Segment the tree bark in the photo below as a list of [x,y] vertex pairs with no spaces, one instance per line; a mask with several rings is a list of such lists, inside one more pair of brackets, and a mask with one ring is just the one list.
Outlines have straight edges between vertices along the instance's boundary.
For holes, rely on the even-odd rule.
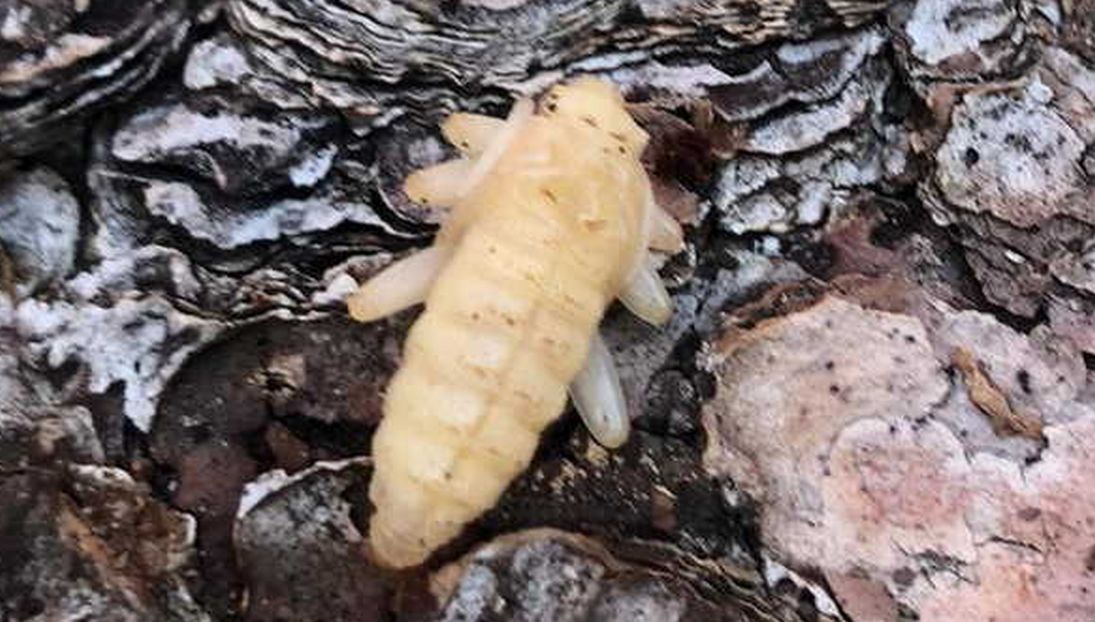
[[[719,0],[695,3],[670,0],[143,0],[0,0],[0,491],[0,620],[700,620],[1095,620],[1092,483],[1095,406],[1088,384],[1095,348],[1095,5],[1089,0]],[[615,453],[599,447],[568,411],[545,436],[532,466],[491,511],[422,567],[396,576],[373,567],[364,553],[368,518],[369,440],[413,310],[368,326],[349,321],[342,300],[363,279],[430,240],[441,216],[409,201],[400,189],[407,172],[448,157],[436,124],[455,109],[502,116],[515,96],[536,95],[559,79],[589,72],[615,81],[652,139],[644,158],[659,200],[685,227],[688,248],[660,266],[677,308],[668,326],[655,330],[611,308],[602,329],[620,370],[634,424],[631,440]]]

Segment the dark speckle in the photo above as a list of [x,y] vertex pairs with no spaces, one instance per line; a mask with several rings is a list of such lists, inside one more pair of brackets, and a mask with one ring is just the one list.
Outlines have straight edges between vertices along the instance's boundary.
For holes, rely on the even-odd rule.
[[836,367],[834,361],[830,360],[825,362],[824,366],[826,370],[832,370]]
[[1034,507],[1025,507],[1018,511],[1017,515],[1021,520],[1029,522],[1038,518],[1041,514],[1041,510]]
[[908,567],[903,567],[894,571],[892,576],[895,583],[901,586],[908,586],[912,584],[916,577],[916,573]]
[[1009,133],[1004,137],[1004,142],[1011,147],[1019,151],[1028,152],[1032,151],[1032,146],[1027,136],[1019,134]]
[[838,394],[840,390],[839,386],[835,384],[829,386],[829,392],[834,395]]
[[977,150],[969,146],[964,152],[963,157],[963,161],[967,167],[971,167],[977,164],[980,158],[980,156]]
[[1016,374],[1016,379],[1024,393],[1028,394],[1032,393],[1030,373],[1025,369],[1020,369]]

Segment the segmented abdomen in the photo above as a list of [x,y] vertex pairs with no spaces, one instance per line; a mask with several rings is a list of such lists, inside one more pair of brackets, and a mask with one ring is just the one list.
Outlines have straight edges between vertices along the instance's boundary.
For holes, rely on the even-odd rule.
[[387,390],[384,419],[372,444],[376,466],[370,495],[377,509],[371,524],[370,540],[396,565],[419,564],[432,550],[456,536],[464,525],[492,506],[510,481],[527,467],[544,428],[558,417],[566,403],[567,387],[582,365],[592,336],[610,296],[610,249],[563,247],[575,237],[566,235],[561,219],[552,218],[552,210],[512,210],[481,218],[470,227],[428,296],[425,310],[412,329],[404,347],[404,363]]

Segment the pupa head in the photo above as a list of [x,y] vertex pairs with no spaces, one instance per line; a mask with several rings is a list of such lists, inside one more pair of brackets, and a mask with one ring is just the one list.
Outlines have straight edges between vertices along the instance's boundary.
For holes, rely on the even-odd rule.
[[541,103],[541,115],[564,117],[604,132],[605,136],[625,147],[629,153],[640,154],[648,141],[648,136],[634,121],[625,108],[625,101],[616,87],[609,82],[588,76],[583,76],[555,85],[544,97]]

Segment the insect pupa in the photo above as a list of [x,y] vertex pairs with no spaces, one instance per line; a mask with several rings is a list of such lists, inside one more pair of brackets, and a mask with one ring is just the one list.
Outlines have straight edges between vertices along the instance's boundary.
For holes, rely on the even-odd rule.
[[507,486],[529,463],[543,430],[564,411],[568,393],[593,436],[604,446],[617,447],[626,440],[630,422],[613,362],[596,329],[605,309],[616,298],[643,320],[660,325],[672,315],[671,301],[649,259],[648,248],[675,252],[683,245],[679,224],[655,204],[648,177],[639,159],[648,137],[625,110],[623,98],[612,84],[590,77],[554,86],[536,108],[527,98],[516,102],[507,120],[457,112],[443,123],[442,132],[462,156],[412,173],[404,184],[412,200],[452,209],[431,247],[387,267],[348,299],[349,312],[357,321],[370,322],[422,302],[426,307],[405,338],[403,363],[388,386],[383,419],[371,444],[375,467],[369,495],[376,508],[370,524],[370,544],[377,561],[396,568],[417,565],[495,503]]

